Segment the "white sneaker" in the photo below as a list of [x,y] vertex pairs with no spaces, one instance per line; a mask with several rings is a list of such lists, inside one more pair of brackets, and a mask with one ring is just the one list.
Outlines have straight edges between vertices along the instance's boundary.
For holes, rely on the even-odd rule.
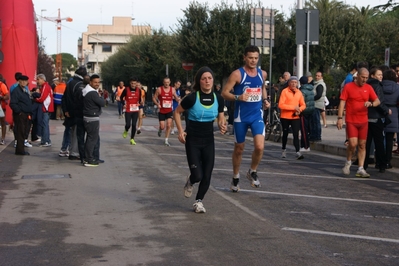
[[171,132],[171,135],[175,135],[175,131],[173,129]]
[[199,200],[197,201],[193,204],[193,208],[196,213],[205,213],[206,211],[206,210],[203,205],[202,201]]
[[286,149],[283,149],[281,158],[286,158]]
[[299,160],[304,159],[304,156],[300,153],[302,152],[296,152],[296,159]]
[[351,162],[348,163],[347,161],[342,169],[342,171],[344,175],[348,175],[350,174],[350,170]]
[[356,174],[356,177],[368,178],[369,176],[370,178],[370,174],[367,173],[365,169],[361,169],[361,170],[359,169]]
[[51,147],[52,145],[53,144],[47,142],[45,143],[40,145],[40,147]]
[[307,149],[303,147],[301,149],[300,147],[300,152],[310,152],[310,147],[307,148]]
[[232,192],[238,192],[240,189],[239,184],[238,186],[239,180],[239,178],[234,178],[233,176],[231,184],[230,189]]
[[166,146],[170,146],[169,142],[165,140],[164,145]]
[[62,151],[62,149],[59,153],[59,157],[69,157],[69,151],[65,150],[67,151]]
[[191,197],[193,189],[193,185],[190,182],[190,175],[188,175],[186,183],[184,187],[184,196],[187,198]]
[[26,147],[30,147],[29,148],[33,146],[26,140],[24,142],[24,146]]
[[251,181],[251,186],[257,188],[261,187],[261,185],[258,179],[257,172],[255,171],[251,173],[249,172],[252,170],[248,170],[247,175],[246,175],[248,180]]

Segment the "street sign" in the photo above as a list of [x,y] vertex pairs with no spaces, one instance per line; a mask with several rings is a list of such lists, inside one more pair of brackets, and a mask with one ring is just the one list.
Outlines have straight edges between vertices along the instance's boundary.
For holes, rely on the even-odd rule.
[[[296,45],[305,45],[307,41],[307,37],[309,37],[309,45],[319,45],[319,10],[296,9]],[[309,29],[309,36],[307,36],[307,29]],[[309,20],[309,25],[308,23]]]
[[188,62],[183,62],[182,65],[183,69],[187,71],[189,71],[193,69],[194,63]]

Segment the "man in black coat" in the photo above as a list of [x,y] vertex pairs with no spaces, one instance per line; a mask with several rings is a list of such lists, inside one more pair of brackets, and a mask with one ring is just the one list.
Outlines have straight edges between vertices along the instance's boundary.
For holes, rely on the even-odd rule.
[[30,95],[26,92],[25,88],[28,83],[28,77],[24,75],[20,75],[18,79],[18,85],[13,91],[11,95],[10,106],[13,112],[13,119],[15,124],[16,132],[16,137],[17,143],[15,153],[17,155],[30,155],[29,152],[25,152],[24,145],[25,135],[29,122],[31,118],[32,106],[32,102],[30,98]]

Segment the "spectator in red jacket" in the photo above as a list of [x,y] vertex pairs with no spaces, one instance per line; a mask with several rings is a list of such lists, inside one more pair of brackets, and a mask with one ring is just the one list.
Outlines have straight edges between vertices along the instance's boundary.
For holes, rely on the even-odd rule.
[[39,98],[35,98],[35,102],[42,103],[42,106],[43,116],[41,128],[42,126],[42,135],[40,147],[50,147],[51,145],[49,125],[49,119],[50,113],[54,112],[53,93],[52,89],[48,82],[47,83],[46,78],[44,74],[38,74],[36,78],[37,84],[40,87],[41,95]]

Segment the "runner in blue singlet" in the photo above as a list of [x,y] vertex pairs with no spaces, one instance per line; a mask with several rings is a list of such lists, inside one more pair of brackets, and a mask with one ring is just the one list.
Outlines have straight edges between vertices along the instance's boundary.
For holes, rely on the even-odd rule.
[[[244,57],[245,66],[233,71],[222,91],[222,96],[228,101],[235,101],[234,125],[235,139],[235,145],[233,155],[233,170],[234,174],[231,186],[231,190],[236,193],[239,189],[238,183],[240,178],[239,171],[245,144],[245,136],[250,127],[254,140],[254,150],[252,156],[252,160],[250,168],[247,173],[247,178],[251,181],[251,185],[257,188],[261,186],[257,175],[257,168],[263,155],[264,145],[265,127],[263,121],[263,107],[268,108],[269,104],[267,101],[267,94],[265,86],[265,81],[267,77],[267,73],[257,67],[259,56],[259,48],[255,46],[249,46],[245,48]],[[231,90],[235,94],[230,94]]]

